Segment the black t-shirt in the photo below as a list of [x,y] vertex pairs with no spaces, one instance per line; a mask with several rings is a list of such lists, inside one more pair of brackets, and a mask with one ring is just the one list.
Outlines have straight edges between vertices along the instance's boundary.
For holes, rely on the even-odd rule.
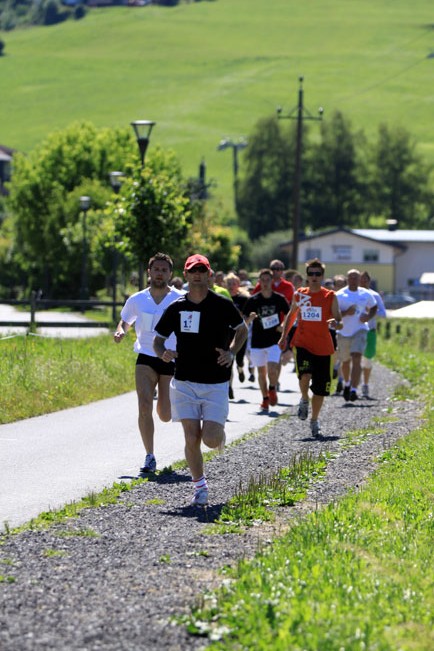
[[283,317],[281,317],[289,311],[289,306],[286,300],[282,295],[273,292],[270,297],[266,298],[260,293],[254,295],[249,298],[243,308],[243,312],[247,317],[251,312],[255,312],[259,316],[252,323],[252,331],[251,348],[266,348],[276,344],[280,340],[281,332],[276,329],[281,323]]
[[243,324],[243,319],[232,301],[209,290],[207,296],[198,304],[190,301],[186,295],[169,305],[161,317],[156,327],[157,334],[167,338],[173,331],[177,338],[177,350],[178,356],[175,361],[175,378],[180,380],[213,384],[229,381],[231,373],[231,367],[217,365],[218,353],[215,348],[227,350],[233,337],[233,330]]

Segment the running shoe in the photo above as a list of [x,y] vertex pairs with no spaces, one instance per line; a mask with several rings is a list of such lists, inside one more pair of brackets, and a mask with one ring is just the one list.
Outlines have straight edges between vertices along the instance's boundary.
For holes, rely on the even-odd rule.
[[311,420],[310,424],[312,436],[315,438],[321,438],[321,426],[318,420]]
[[204,487],[196,490],[195,490],[193,498],[191,502],[192,505],[205,506],[208,504],[208,489]]
[[265,397],[264,397],[262,402],[260,406],[260,409],[264,412],[268,412],[269,410],[269,405],[270,401],[268,396],[267,396]]
[[269,402],[270,406],[274,406],[277,405],[278,399],[277,393],[275,389],[270,389],[269,392]]
[[242,384],[245,380],[245,376],[244,371],[242,367],[238,367],[238,374],[239,380]]
[[350,400],[350,386],[345,386],[343,390],[343,396],[346,402]]
[[255,380],[254,369],[251,367],[249,367],[249,376],[248,381],[250,382],[254,382]]
[[343,384],[341,380],[338,380],[336,387],[335,394],[335,395],[339,395],[342,393],[343,389]]
[[358,398],[358,396],[356,390],[351,390],[349,399],[353,402],[357,400]]
[[369,387],[367,384],[363,384],[362,387],[362,394],[363,398],[369,398]]
[[309,406],[309,401],[307,400],[301,399],[299,403],[297,415],[300,420],[306,420],[308,416]]
[[152,454],[147,454],[145,460],[144,464],[142,468],[140,468],[140,475],[142,475],[148,473],[155,472],[156,470],[156,459],[154,455]]

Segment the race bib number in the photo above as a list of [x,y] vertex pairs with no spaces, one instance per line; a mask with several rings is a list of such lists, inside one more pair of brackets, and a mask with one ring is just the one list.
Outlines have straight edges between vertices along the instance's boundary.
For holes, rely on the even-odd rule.
[[277,314],[273,314],[273,315],[261,317],[261,322],[264,329],[269,329],[278,326],[280,322],[279,319],[279,315]]
[[180,326],[181,332],[186,333],[199,333],[200,317],[200,312],[194,311],[180,311]]
[[302,307],[301,310],[302,320],[307,321],[321,321],[322,317],[322,308],[319,306],[316,307],[311,306],[307,307]]
[[144,331],[152,331],[154,328],[154,317],[155,315],[148,313],[141,313],[139,318],[140,324],[140,328]]

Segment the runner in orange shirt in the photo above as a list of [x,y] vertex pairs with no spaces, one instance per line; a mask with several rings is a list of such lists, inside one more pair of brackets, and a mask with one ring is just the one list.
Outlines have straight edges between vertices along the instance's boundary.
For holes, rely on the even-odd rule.
[[308,286],[300,288],[295,292],[289,312],[284,321],[282,335],[278,343],[280,348],[284,351],[287,341],[287,336],[295,318],[298,318],[298,324],[290,345],[294,347],[294,355],[301,394],[301,398],[298,409],[298,417],[302,420],[306,420],[309,412],[309,387],[313,394],[311,406],[312,410],[310,423],[312,435],[316,438],[321,438],[321,428],[318,418],[323,403],[324,397],[329,395],[332,377],[332,358],[334,351],[334,346],[329,327],[340,329],[342,318],[334,291],[321,287],[324,276],[325,266],[318,258],[306,262],[306,271]]

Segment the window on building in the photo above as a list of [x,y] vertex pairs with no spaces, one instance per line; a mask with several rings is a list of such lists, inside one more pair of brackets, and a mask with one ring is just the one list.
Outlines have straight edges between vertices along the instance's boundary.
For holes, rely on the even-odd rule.
[[305,252],[305,262],[306,262],[315,258],[317,258],[321,260],[321,250],[318,248],[307,248]]
[[379,260],[379,251],[373,249],[363,250],[363,261],[366,262],[378,262]]
[[332,247],[335,262],[347,262],[352,260],[352,245],[336,245]]

